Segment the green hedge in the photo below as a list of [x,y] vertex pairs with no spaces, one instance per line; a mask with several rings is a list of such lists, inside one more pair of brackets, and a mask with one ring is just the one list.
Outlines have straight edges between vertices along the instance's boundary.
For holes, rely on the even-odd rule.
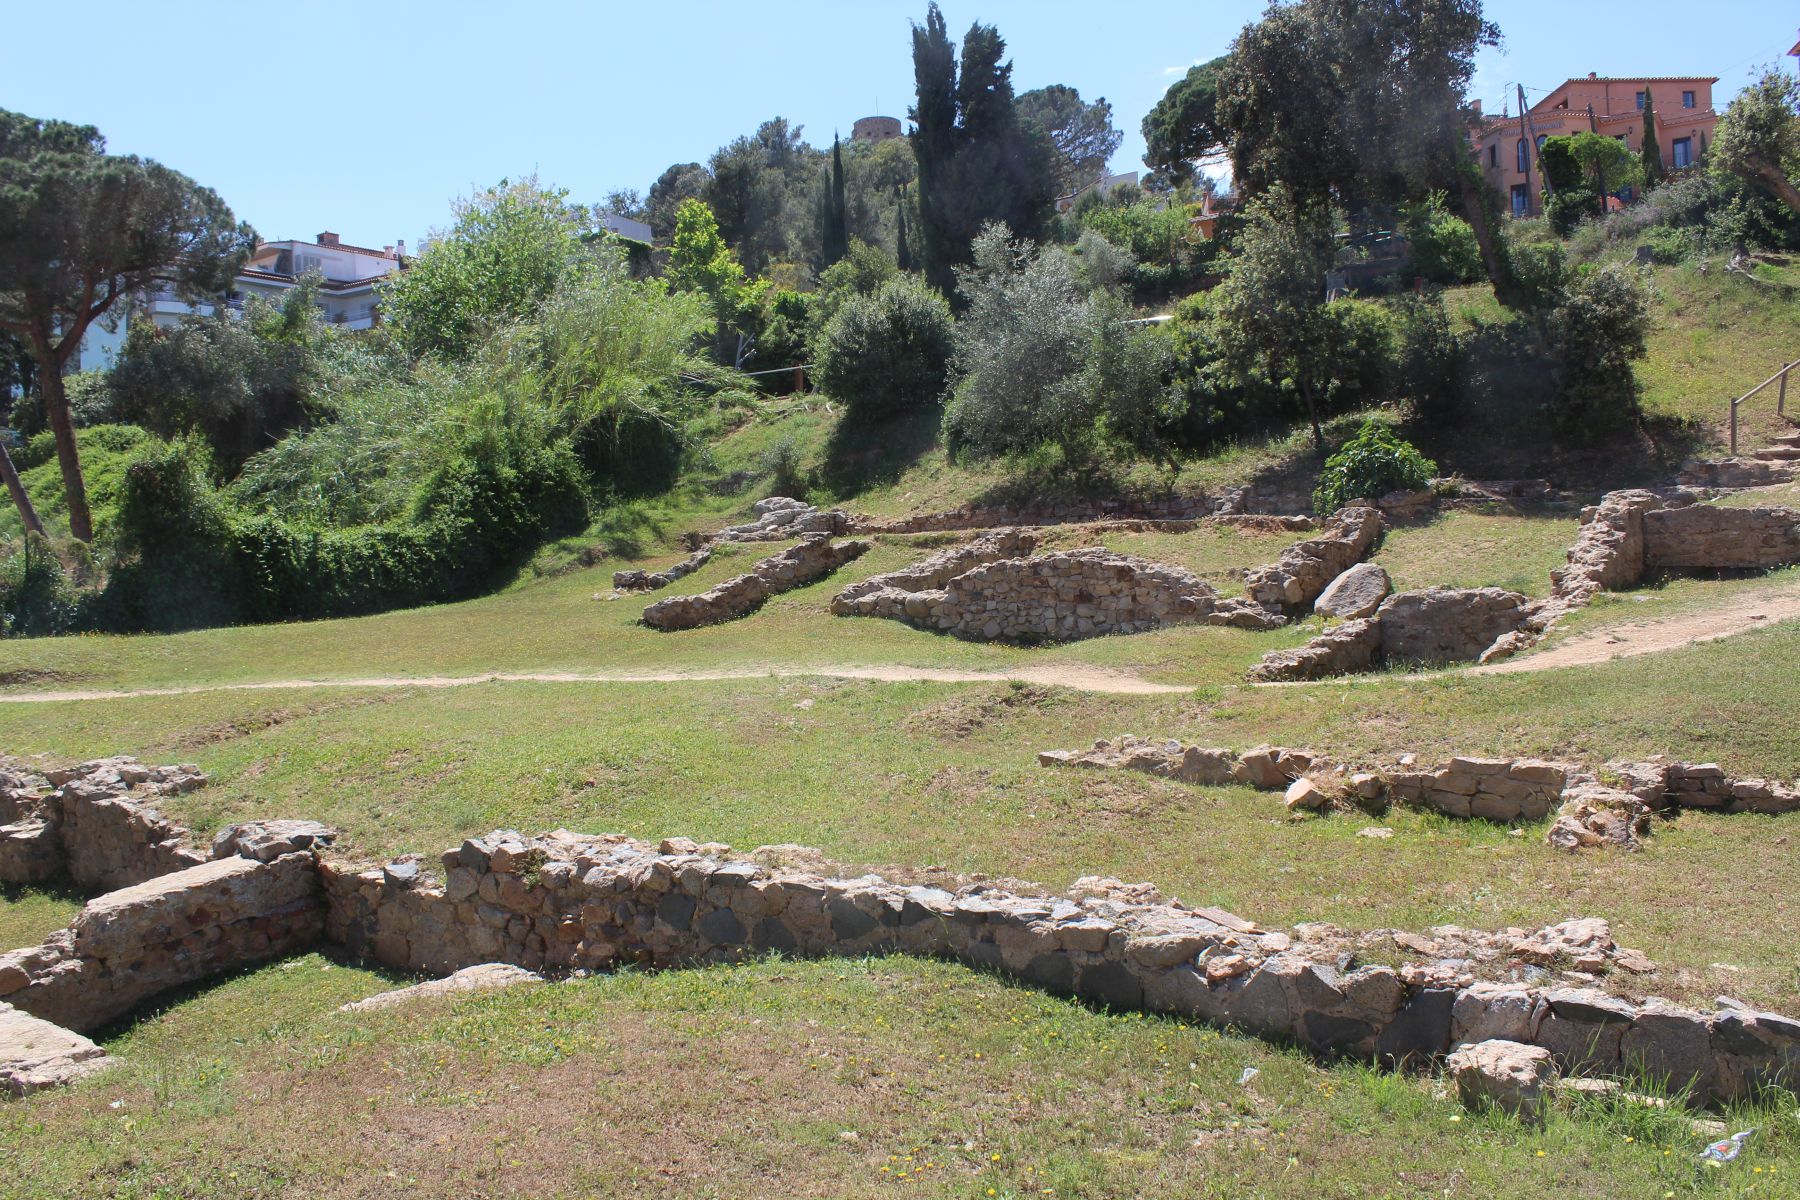
[[209,485],[193,445],[180,444],[146,454],[128,470],[120,514],[119,563],[91,611],[91,625],[114,630],[168,630],[210,625],[352,615],[466,598],[489,588],[546,538],[579,530],[587,520],[587,498],[579,465],[566,445],[488,457],[464,456],[434,476],[423,489],[411,520],[348,528],[315,527],[234,508]]

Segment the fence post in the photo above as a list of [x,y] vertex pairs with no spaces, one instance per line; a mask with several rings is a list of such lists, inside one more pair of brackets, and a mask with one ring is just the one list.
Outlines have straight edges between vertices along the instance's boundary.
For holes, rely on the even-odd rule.
[[1731,400],[1730,411],[1729,434],[1729,451],[1732,456],[1736,455],[1738,447],[1738,413],[1739,399],[1735,398]]
[[1787,388],[1788,376],[1795,363],[1791,363],[1783,368],[1778,388],[1778,400],[1777,409],[1778,415],[1785,415],[1785,395]]

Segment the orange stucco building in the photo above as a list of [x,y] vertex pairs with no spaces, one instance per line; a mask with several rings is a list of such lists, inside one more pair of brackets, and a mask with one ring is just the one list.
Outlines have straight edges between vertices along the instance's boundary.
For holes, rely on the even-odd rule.
[[1646,94],[1653,106],[1664,165],[1670,172],[1690,166],[1705,152],[1718,121],[1711,93],[1717,77],[1603,77],[1591,73],[1583,78],[1571,78],[1531,107],[1528,116],[1479,117],[1470,134],[1484,178],[1499,195],[1505,210],[1516,216],[1538,215],[1542,210],[1542,176],[1535,149],[1545,138],[1591,131],[1620,139],[1635,153],[1642,148]]

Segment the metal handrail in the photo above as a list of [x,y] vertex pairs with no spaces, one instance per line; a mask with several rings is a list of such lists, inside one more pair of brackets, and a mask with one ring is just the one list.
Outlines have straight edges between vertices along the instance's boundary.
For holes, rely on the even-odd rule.
[[1777,404],[1777,415],[1785,415],[1785,399],[1789,374],[1800,365],[1800,359],[1787,363],[1773,375],[1744,394],[1732,400],[1730,406],[1729,445],[1730,453],[1736,455],[1738,447],[1738,413],[1740,405],[1754,396],[1773,383],[1779,382]]

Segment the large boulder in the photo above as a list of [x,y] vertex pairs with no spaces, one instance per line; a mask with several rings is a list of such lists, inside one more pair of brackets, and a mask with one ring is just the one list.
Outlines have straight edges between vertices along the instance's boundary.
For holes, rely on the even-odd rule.
[[1314,604],[1314,611],[1326,617],[1359,618],[1372,615],[1392,591],[1391,579],[1385,569],[1373,563],[1364,562],[1352,566],[1339,575],[1325,590]]
[[1492,1104],[1512,1114],[1530,1119],[1541,1119],[1548,1088],[1555,1076],[1556,1068],[1552,1053],[1543,1047],[1502,1039],[1493,1039],[1460,1047],[1448,1056],[1444,1065],[1456,1084],[1459,1096],[1464,1105],[1472,1108]]

